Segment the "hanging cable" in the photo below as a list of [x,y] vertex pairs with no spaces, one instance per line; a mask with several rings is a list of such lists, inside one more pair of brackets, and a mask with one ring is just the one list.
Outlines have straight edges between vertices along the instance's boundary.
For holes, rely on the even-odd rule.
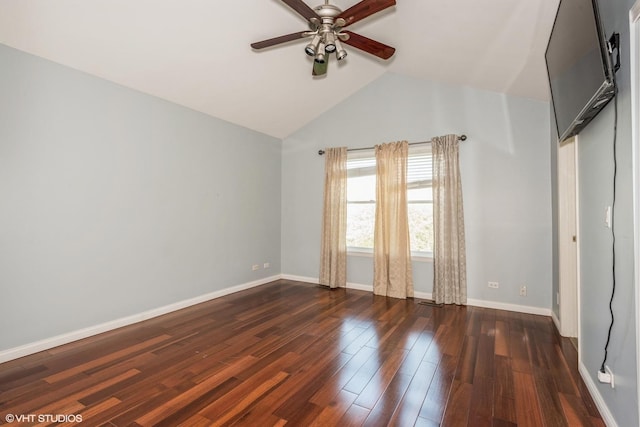
[[614,71],[613,75],[614,95],[614,117],[613,140],[613,190],[611,214],[610,225],[611,223],[612,247],[612,286],[611,297],[609,303],[609,308],[611,320],[608,330],[607,338],[604,350],[604,357],[600,368],[600,372],[605,373],[605,366],[608,355],[608,349],[611,337],[612,330],[614,323],[613,301],[614,299],[616,287],[616,273],[615,269],[616,263],[616,246],[615,225],[614,221],[615,215],[616,193],[617,169],[617,136],[618,114],[618,90]]

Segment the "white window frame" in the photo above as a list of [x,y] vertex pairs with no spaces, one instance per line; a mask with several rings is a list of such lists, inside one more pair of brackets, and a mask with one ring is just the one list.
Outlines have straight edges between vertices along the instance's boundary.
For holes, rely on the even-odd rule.
[[[350,256],[373,257],[373,248],[347,246],[347,254]],[[347,161],[357,159],[368,159],[376,157],[372,148],[371,150],[360,150],[349,152]],[[432,262],[433,260],[433,252],[417,251],[411,250],[411,257],[413,261]],[[427,153],[431,153],[431,146],[428,144],[411,146],[409,150],[409,156]],[[371,202],[375,204],[375,200]]]
[[[375,158],[375,154],[373,149],[362,150],[352,151],[348,152],[347,159],[347,163],[351,160],[366,159],[371,159]],[[351,255],[369,257],[373,257],[373,249],[364,247],[347,246],[347,254]],[[375,177],[375,166],[376,165],[372,166],[373,170],[373,174]],[[349,205],[349,201],[347,199],[347,206]],[[375,200],[370,202],[375,204]]]

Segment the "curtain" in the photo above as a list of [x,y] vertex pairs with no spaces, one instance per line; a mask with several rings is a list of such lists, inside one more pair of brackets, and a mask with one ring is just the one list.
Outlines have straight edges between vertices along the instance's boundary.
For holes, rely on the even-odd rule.
[[407,171],[408,145],[406,141],[379,145],[375,146],[376,164],[376,205],[374,235],[374,294],[404,299],[414,295],[413,287],[407,201]]
[[436,137],[432,139],[433,170],[433,196],[434,244],[434,273],[433,298],[436,303],[455,304],[467,304],[465,236],[461,180],[459,166],[459,160],[458,139],[456,135],[448,135],[443,137]]
[[325,174],[324,195],[323,216],[321,241],[320,284],[331,288],[346,287],[346,226],[347,214],[346,210],[347,202],[347,170],[346,166],[347,160],[347,147],[325,149]]

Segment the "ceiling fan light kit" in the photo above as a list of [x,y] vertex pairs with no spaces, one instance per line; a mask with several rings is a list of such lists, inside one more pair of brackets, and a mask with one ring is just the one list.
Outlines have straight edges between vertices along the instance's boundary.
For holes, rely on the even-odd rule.
[[336,39],[335,43],[336,47],[336,55],[338,60],[340,61],[347,57],[347,53],[345,49],[343,48],[341,43],[339,39]]
[[325,44],[325,48],[326,52],[331,53],[335,52],[336,48],[335,44],[336,38],[335,34],[333,32],[329,32],[325,34],[324,33],[323,40]]
[[324,42],[321,41],[319,44],[318,51],[315,57],[315,62],[322,64],[326,63],[326,48]]
[[396,0],[363,0],[344,11],[325,0],[325,4],[318,6],[313,9],[301,0],[281,0],[307,20],[310,30],[272,38],[251,44],[252,48],[257,50],[304,38],[311,37],[311,41],[304,48],[305,53],[314,58],[313,76],[325,75],[327,70],[328,54],[335,54],[338,61],[342,61],[347,55],[347,51],[343,48],[342,42],[386,60],[390,58],[395,52],[394,48],[349,31],[343,31],[343,28],[380,11],[395,5]]
[[309,44],[305,47],[305,52],[310,56],[315,56],[318,50],[319,45],[320,41],[320,36],[319,34],[315,34],[313,38]]

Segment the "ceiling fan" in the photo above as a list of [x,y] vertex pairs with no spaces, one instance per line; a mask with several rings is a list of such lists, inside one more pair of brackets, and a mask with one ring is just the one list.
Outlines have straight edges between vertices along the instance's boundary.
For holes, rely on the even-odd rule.
[[352,32],[343,30],[344,28],[369,16],[397,4],[395,0],[363,0],[344,11],[333,5],[329,4],[328,0],[322,5],[312,8],[301,0],[281,0],[308,21],[310,30],[293,33],[257,42],[251,44],[252,48],[257,50],[300,39],[310,37],[310,41],[305,48],[307,55],[314,57],[313,76],[326,75],[328,63],[328,54],[335,53],[339,62],[348,55],[343,47],[342,42],[383,59],[388,59],[395,53],[395,48]]

